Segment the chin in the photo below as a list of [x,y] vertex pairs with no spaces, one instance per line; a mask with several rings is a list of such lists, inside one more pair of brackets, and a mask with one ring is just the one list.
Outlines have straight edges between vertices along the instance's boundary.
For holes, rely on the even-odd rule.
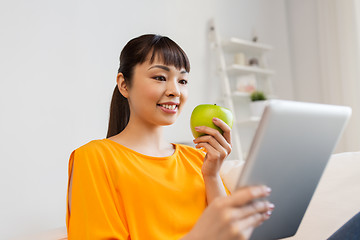
[[163,121],[165,122],[161,122],[160,125],[165,126],[173,125],[176,121]]
[[159,125],[166,126],[167,126],[171,125],[175,123],[177,119],[177,117],[176,117],[172,119],[167,119],[161,120],[159,121]]

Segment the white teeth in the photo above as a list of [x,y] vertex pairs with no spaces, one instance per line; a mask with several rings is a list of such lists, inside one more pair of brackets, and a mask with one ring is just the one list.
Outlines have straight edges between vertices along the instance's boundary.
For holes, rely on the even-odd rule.
[[161,106],[170,110],[176,110],[174,109],[178,106],[176,105],[172,105],[162,104]]

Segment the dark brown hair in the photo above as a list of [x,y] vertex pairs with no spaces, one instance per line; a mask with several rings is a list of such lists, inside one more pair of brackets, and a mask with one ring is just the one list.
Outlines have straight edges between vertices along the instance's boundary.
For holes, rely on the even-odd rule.
[[[143,64],[151,53],[150,63],[153,63],[155,59],[159,59],[166,65],[172,65],[179,69],[183,68],[188,72],[190,72],[190,64],[186,54],[176,43],[169,38],[165,36],[150,34],[145,35],[133,39],[128,42],[123,49],[120,55],[120,65],[117,73],[123,73],[126,84],[130,88],[133,75],[134,67],[138,64]],[[120,92],[117,86],[116,86],[113,92],[113,96],[111,101],[109,123],[108,127],[107,138],[115,135],[119,133],[127,126],[130,115],[130,111],[128,101]]]

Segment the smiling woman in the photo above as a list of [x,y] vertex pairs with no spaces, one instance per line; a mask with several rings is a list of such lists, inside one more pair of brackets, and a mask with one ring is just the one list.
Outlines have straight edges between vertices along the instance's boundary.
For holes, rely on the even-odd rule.
[[110,109],[109,129],[106,138],[89,142],[72,152],[69,162],[69,178],[67,216],[67,229],[69,239],[234,239],[247,239],[254,228],[269,217],[274,206],[263,199],[253,203],[255,199],[269,196],[270,189],[264,186],[249,187],[241,189],[228,196],[229,192],[220,178],[220,167],[231,151],[231,128],[221,120],[212,120],[222,130],[223,134],[203,125],[198,131],[207,134],[194,140],[198,148],[205,148],[206,152],[186,145],[170,143],[164,140],[162,133],[163,126],[174,124],[187,100],[190,65],[185,52],[173,41],[167,37],[156,35],[143,35],[129,41],[121,52],[119,69]]
[[[162,65],[155,65],[150,68],[156,67],[165,71],[170,72],[168,65],[174,66],[177,69],[184,69],[179,73],[186,73],[190,72],[190,63],[184,51],[174,42],[169,38],[157,35],[148,34],[131,40],[127,44],[122,51],[120,58],[120,66],[118,70],[118,82],[120,77],[126,83],[128,87],[131,87],[135,65],[143,64],[147,59],[151,66],[155,60],[161,60]],[[122,94],[121,95],[117,85],[114,90],[110,110],[110,117],[107,137],[110,137],[122,131],[128,123],[130,115],[130,111],[127,99]],[[154,78],[161,78],[158,76],[154,75]]]

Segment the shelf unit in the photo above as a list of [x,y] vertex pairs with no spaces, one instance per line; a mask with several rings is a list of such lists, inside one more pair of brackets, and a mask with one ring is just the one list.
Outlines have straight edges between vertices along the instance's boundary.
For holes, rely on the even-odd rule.
[[230,76],[238,75],[255,74],[257,78],[258,77],[267,77],[273,75],[275,72],[273,70],[256,67],[240,65],[233,64],[233,65],[227,67],[227,71]]
[[[220,104],[224,104],[224,106],[228,108],[234,113],[235,121],[232,132],[233,140],[233,152],[235,152],[231,159],[238,159],[242,160],[246,157],[249,146],[259,121],[260,117],[251,115],[250,110],[250,103],[251,105],[250,94],[251,90],[244,91],[237,91],[237,82],[243,80],[247,77],[251,77],[254,83],[254,89],[264,92],[267,98],[274,98],[273,85],[271,78],[276,72],[268,68],[266,53],[272,50],[272,46],[265,44],[232,37],[228,39],[222,40],[219,35],[213,19],[209,21],[209,39],[211,47],[216,56],[219,67],[218,71],[222,86]],[[246,58],[241,64],[235,62],[234,58],[235,54],[240,54]],[[253,65],[248,64],[248,59],[256,59],[257,64]]]

